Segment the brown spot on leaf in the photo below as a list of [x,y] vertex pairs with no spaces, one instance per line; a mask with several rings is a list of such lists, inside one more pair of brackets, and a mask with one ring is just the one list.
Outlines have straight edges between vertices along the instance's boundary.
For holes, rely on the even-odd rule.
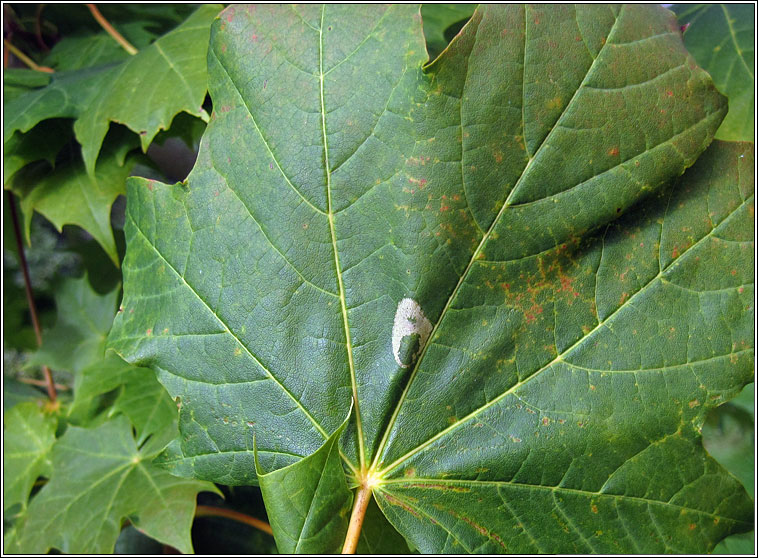
[[383,497],[386,499],[389,504],[400,507],[417,518],[421,519],[420,514],[410,506],[388,493],[382,493]]

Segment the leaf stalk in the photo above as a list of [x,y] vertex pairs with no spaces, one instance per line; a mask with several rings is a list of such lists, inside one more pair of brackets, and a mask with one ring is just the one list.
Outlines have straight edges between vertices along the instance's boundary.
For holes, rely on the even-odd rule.
[[341,554],[354,554],[360,537],[361,528],[364,521],[368,505],[371,499],[372,493],[372,485],[368,480],[364,479],[357,492],[345,540]]
[[8,40],[4,38],[4,44],[7,49],[11,52],[28,67],[33,70],[43,72],[49,73],[53,73],[55,71],[53,69],[45,66],[41,66],[37,64],[29,57],[14,45]]
[[108,21],[94,4],[86,4],[94,18],[111,37],[131,55],[137,54],[138,50],[122,36]]
[[[27,261],[25,257],[24,247],[21,238],[21,233],[18,215],[13,194],[9,191],[6,191],[13,225],[17,248],[25,286],[25,291],[30,313],[32,323],[38,346],[42,345],[41,329],[40,325],[29,274]],[[42,370],[48,395],[51,402],[55,402],[57,398],[57,393],[50,369],[46,365],[42,365]]]
[[234,510],[204,505],[197,505],[195,517],[224,517],[256,528],[270,535],[273,534],[271,526],[267,523],[261,520]]

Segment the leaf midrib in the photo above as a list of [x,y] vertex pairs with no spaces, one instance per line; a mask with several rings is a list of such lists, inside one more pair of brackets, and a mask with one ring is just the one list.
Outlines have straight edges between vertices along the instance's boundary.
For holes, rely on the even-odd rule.
[[334,257],[335,270],[338,282],[340,303],[346,342],[346,349],[348,360],[358,441],[359,463],[361,473],[365,470],[365,462],[364,437],[357,388],[357,384],[346,300],[338,249],[331,195],[331,175],[326,126],[326,114],[324,96],[323,41],[323,34],[325,10],[326,4],[322,5],[319,33],[319,69],[320,103],[323,142],[324,146],[324,163],[326,178],[327,202],[327,214]]
[[[508,207],[511,199],[528,173],[532,163],[537,157],[569,110],[578,93],[582,89],[595,68],[597,62],[610,39],[623,12],[623,5],[608,33],[606,42],[602,46],[597,55],[593,60],[582,81],[546,136],[535,152],[534,156],[530,157],[517,181],[511,190],[502,206],[474,252],[466,268],[461,275],[457,284],[452,291],[438,319],[435,324],[427,342],[421,350],[407,383],[398,401],[379,445],[372,463],[372,469],[378,466],[383,452],[403,404],[428,349],[432,345],[438,329],[448,310],[486,243]],[[523,64],[525,65],[527,51],[525,43]],[[461,37],[462,33],[455,37],[453,41]],[[469,22],[474,20],[473,15]],[[526,85],[522,83],[522,89]],[[525,127],[524,121],[521,127]]]

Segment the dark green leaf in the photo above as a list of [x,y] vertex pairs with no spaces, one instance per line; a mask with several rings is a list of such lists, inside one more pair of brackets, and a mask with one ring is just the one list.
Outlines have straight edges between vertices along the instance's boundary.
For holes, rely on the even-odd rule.
[[128,185],[123,311],[115,321],[110,343],[129,361],[154,368],[172,396],[180,398],[180,440],[161,458],[174,472],[231,484],[253,483],[250,450],[255,433],[263,470],[270,471],[311,455],[336,431],[354,400],[353,418],[339,444],[352,485],[371,479],[380,508],[410,544],[422,551],[537,552],[703,552],[728,533],[749,529],[753,507],[740,484],[704,453],[697,433],[707,409],[735,395],[752,376],[752,147],[718,144],[671,190],[660,189],[690,166],[705,149],[726,112],[725,101],[686,52],[674,16],[657,6],[482,6],[441,56],[428,68],[418,8],[410,6],[265,6],[228,8],[214,25],[209,56],[210,89],[215,109],[188,183],[171,186],[133,178]]
[[738,141],[752,141],[754,137],[754,74],[755,4],[678,4],[673,9],[678,15],[680,23],[689,25],[684,35],[685,45],[700,65],[709,72],[717,88],[729,98],[729,111],[716,135],[718,139]]
[[18,404],[3,414],[3,510],[5,511],[17,504],[21,504],[22,509],[26,507],[28,498],[34,483],[40,476],[49,477],[52,470],[50,452],[54,444],[57,419],[53,413],[45,411],[39,403],[30,401]]
[[423,21],[423,29],[426,41],[426,45],[430,60],[434,60],[450,42],[451,37],[446,36],[446,30],[457,24],[461,26],[470,18],[476,8],[476,4],[422,4],[421,13]]
[[63,119],[50,119],[39,124],[26,133],[15,132],[4,144],[4,178],[6,185],[10,182],[14,174],[24,166],[35,161],[44,160],[54,167],[56,156],[61,148],[69,142],[73,134],[70,122]]
[[346,425],[347,421],[324,442],[316,452],[291,465],[268,473],[262,470],[256,458],[256,471],[279,553],[292,554],[338,553],[342,548],[350,514],[352,495],[348,487],[340,456],[338,441]]
[[43,391],[31,385],[19,381],[4,375],[3,378],[3,408],[6,412],[18,404],[28,402],[43,402],[47,396]]
[[147,535],[184,553],[192,552],[190,533],[198,491],[217,491],[213,485],[206,482],[178,479],[150,464],[155,454],[138,447],[132,435],[132,428],[126,417],[120,416],[94,429],[86,429],[71,426],[55,445],[52,458],[52,474],[49,481],[32,500],[25,515],[19,520],[16,543],[20,552],[40,554],[54,548],[66,553],[86,553],[93,554],[112,553],[123,522],[126,518]]

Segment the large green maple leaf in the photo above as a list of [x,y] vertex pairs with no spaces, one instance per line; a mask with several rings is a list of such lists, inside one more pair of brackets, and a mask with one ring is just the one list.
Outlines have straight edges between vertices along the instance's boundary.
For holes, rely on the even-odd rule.
[[[418,8],[410,6],[231,6],[213,26],[208,69],[215,110],[187,185],[129,180],[123,306],[109,340],[128,361],[152,367],[181,406],[181,438],[160,458],[173,472],[232,484],[261,483],[272,514],[296,493],[299,518],[271,518],[291,551],[324,552],[358,520],[373,496],[384,514],[413,547],[429,552],[647,552],[707,550],[727,533],[749,529],[752,505],[740,484],[703,452],[698,433],[706,408],[735,395],[752,374],[752,146],[717,144],[674,190],[659,192],[633,211],[626,211],[691,166],[710,142],[726,111],[725,102],[685,50],[673,14],[655,6],[482,6],[439,58],[428,67]],[[327,509],[341,517],[358,486],[351,521],[327,521]],[[342,462],[333,458],[333,436],[350,412],[350,420],[338,443]]]

